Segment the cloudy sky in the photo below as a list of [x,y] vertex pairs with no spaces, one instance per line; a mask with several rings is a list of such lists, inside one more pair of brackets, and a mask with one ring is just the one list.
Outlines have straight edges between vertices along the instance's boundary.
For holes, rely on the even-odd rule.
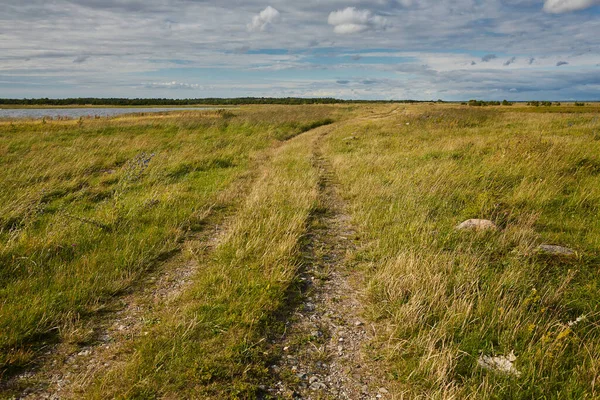
[[267,96],[329,97],[371,99],[514,99],[583,100],[600,99],[600,0],[218,0],[0,0],[0,97],[166,97],[173,98]]

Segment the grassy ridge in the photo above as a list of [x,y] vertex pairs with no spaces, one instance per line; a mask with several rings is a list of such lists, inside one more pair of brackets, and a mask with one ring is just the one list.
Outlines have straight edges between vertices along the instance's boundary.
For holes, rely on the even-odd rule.
[[253,189],[229,228],[229,233],[208,260],[198,260],[204,265],[194,284],[176,305],[163,311],[164,322],[135,345],[126,363],[99,380],[86,395],[91,398],[172,398],[254,398],[258,391],[257,384],[269,378],[262,352],[266,324],[270,324],[273,313],[283,306],[287,291],[295,276],[299,240],[303,234],[308,216],[315,204],[317,192],[317,174],[311,164],[311,136],[303,136],[293,140],[277,150],[271,160],[264,164]]
[[[354,219],[369,245],[355,256],[369,277],[370,317],[379,322],[380,342],[374,356],[387,358],[390,377],[398,383],[394,391],[410,398],[579,398],[597,396],[596,378],[600,367],[599,295],[600,235],[600,141],[597,108],[586,114],[524,113],[520,107],[505,111],[413,106],[399,109],[397,115],[382,121],[357,123],[331,137],[326,152],[333,155],[333,163],[348,199]],[[518,378],[477,368],[479,355],[507,355],[514,351],[517,356],[516,367],[521,373]],[[457,232],[454,227],[467,218],[489,218],[502,228],[496,233]],[[569,259],[539,255],[534,250],[539,243],[562,244],[576,249],[579,255]],[[349,133],[357,138],[348,140]]]
[[186,232],[200,228],[202,215],[216,202],[218,194],[249,169],[253,156],[282,139],[296,135],[306,126],[331,117],[336,109],[325,106],[298,108],[267,107],[249,111],[199,112],[143,117],[124,117],[106,120],[34,122],[5,121],[0,123],[0,296],[0,368],[18,367],[29,362],[35,353],[30,348],[48,333],[63,340],[85,341],[88,330],[82,329],[86,316],[102,308],[105,300],[129,287],[163,255],[175,250]]

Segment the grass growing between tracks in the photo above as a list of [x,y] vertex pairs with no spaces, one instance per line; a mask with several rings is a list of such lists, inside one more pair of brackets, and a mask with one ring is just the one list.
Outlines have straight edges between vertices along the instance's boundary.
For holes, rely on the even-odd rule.
[[[0,365],[5,369],[25,365],[35,358],[35,348],[47,334],[55,340],[83,342],[89,339],[87,318],[137,281],[164,255],[178,248],[187,231],[201,229],[201,217],[210,206],[218,212],[220,194],[234,190],[238,178],[252,170],[257,179],[249,193],[240,193],[235,202],[240,205],[217,249],[197,260],[200,270],[180,299],[160,310],[144,336],[135,339],[112,370],[95,377],[82,398],[253,398],[260,394],[259,383],[268,382],[270,356],[263,346],[296,274],[298,245],[317,194],[317,174],[311,162],[315,132],[297,137],[301,132],[342,119],[325,138],[319,153],[330,161],[362,245],[352,257],[366,278],[366,315],[375,325],[378,339],[369,350],[369,368],[383,368],[394,385],[385,387],[397,398],[598,398],[597,378],[600,373],[600,217],[600,127],[598,106],[537,108],[523,106],[478,108],[425,104],[419,105],[284,106],[252,107],[231,111],[171,114],[101,120],[29,122],[0,121],[0,285]],[[505,356],[516,355],[513,374],[479,368],[480,356]],[[469,218],[489,218],[499,226],[496,232],[458,232],[454,226]],[[541,243],[567,246],[578,252],[572,257],[544,255],[535,250]]]
[[323,106],[290,108],[273,106],[214,112],[198,112],[71,121],[0,121],[0,372],[24,366],[34,360],[37,347],[46,339],[85,342],[91,333],[85,322],[90,315],[103,308],[107,300],[128,288],[158,261],[176,249],[188,230],[202,229],[201,215],[215,205],[218,194],[251,168],[255,154],[315,126],[330,123],[336,112],[335,107]]
[[272,315],[285,305],[286,293],[296,274],[299,241],[304,233],[308,216],[315,205],[317,193],[317,173],[311,164],[311,142],[313,134],[294,139],[275,151],[274,156],[261,167],[260,175],[247,199],[231,223],[227,234],[208,260],[198,260],[202,267],[192,286],[176,305],[163,312],[161,325],[139,340],[127,362],[98,380],[86,395],[91,398],[253,398],[258,394],[258,383],[269,379],[263,354],[265,329],[271,323]]
[[[330,155],[353,218],[367,246],[354,256],[368,276],[369,313],[379,328],[379,345],[370,352],[387,367],[389,377],[397,384],[392,392],[410,398],[597,398],[600,368],[600,146],[598,108],[588,108],[587,113],[533,113],[521,106],[479,110],[453,106],[401,106],[396,114],[384,120],[355,123],[330,137],[325,153]],[[514,365],[520,375],[486,370],[477,366],[480,355],[507,356],[512,352],[517,356]],[[498,232],[476,233],[455,231],[455,226],[468,218],[492,219],[500,228]],[[535,249],[542,242],[575,248],[577,256],[568,258],[538,254]]]

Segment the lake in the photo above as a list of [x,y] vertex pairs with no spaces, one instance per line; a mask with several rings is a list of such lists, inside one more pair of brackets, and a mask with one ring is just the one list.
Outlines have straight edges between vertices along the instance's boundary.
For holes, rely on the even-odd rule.
[[46,117],[49,118],[63,117],[70,118],[91,117],[96,116],[107,117],[125,114],[140,113],[150,113],[174,111],[192,111],[218,109],[213,107],[185,108],[156,108],[151,108],[38,108],[6,109],[0,109],[0,118],[24,118],[37,119]]

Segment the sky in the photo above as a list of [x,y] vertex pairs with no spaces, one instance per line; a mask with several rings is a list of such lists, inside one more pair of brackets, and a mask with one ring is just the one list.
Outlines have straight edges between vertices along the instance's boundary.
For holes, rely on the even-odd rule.
[[214,97],[332,97],[345,99],[486,100],[600,100],[600,0],[217,0],[0,0],[0,98],[63,97],[191,98]]

